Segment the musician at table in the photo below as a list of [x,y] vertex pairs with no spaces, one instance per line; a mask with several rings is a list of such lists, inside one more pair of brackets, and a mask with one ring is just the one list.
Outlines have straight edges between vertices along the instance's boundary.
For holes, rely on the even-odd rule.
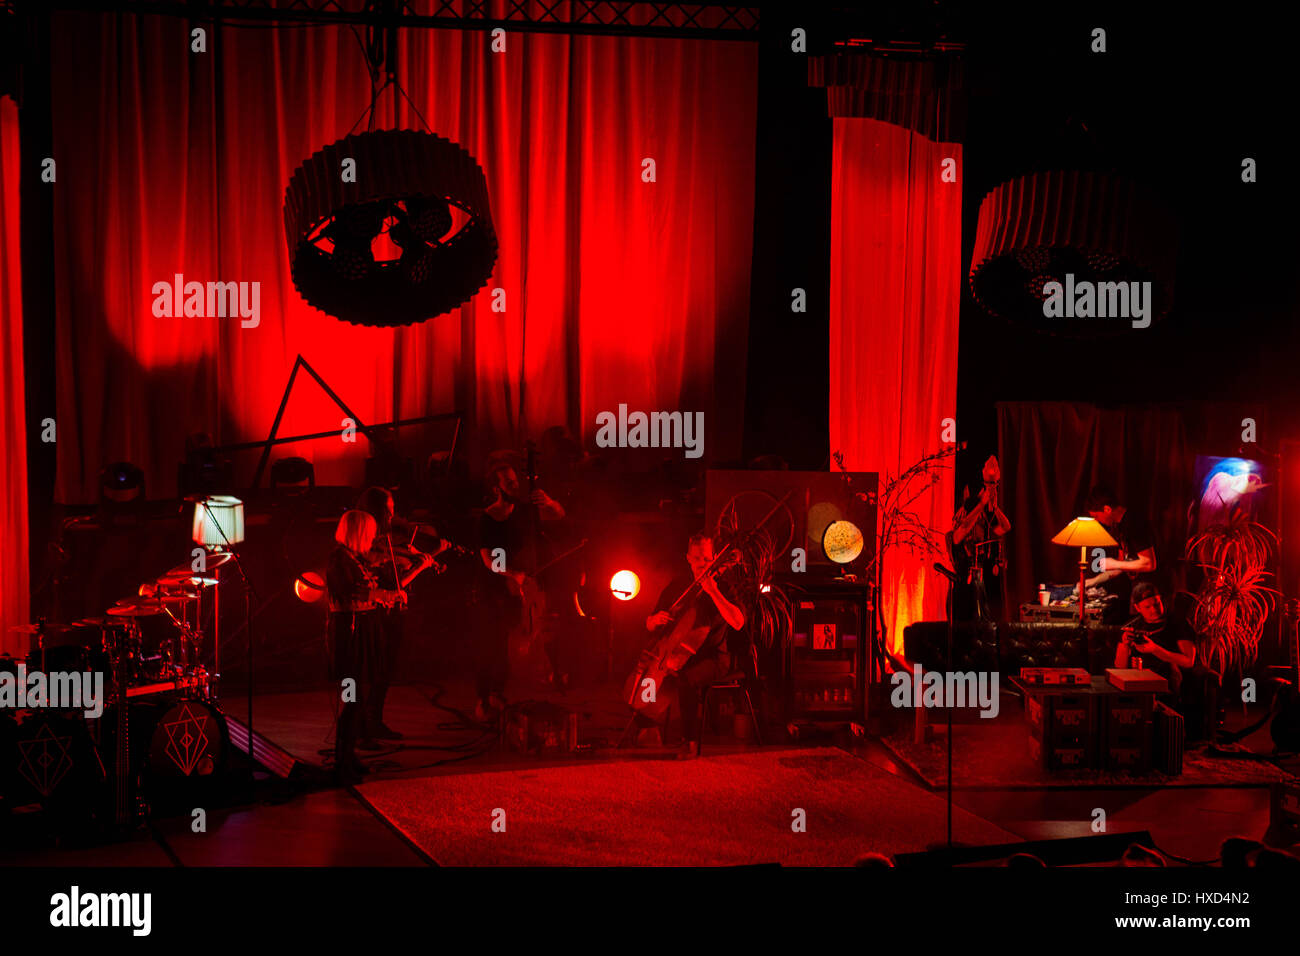
[[384,672],[382,632],[376,610],[405,600],[405,591],[381,588],[366,559],[376,536],[377,524],[372,516],[363,511],[350,510],[341,517],[335,533],[336,547],[329,557],[325,578],[328,607],[327,639],[332,667],[331,677],[341,702],[336,728],[335,771],[343,782],[354,782],[367,771],[356,757],[358,736],[361,731],[368,699]]
[[1113,598],[1103,613],[1103,624],[1118,624],[1129,618],[1133,591],[1136,584],[1143,581],[1154,584],[1153,573],[1158,568],[1152,527],[1142,514],[1120,503],[1116,495],[1103,485],[1091,490],[1085,506],[1090,516],[1102,524],[1117,542],[1117,547],[1106,547],[1097,574],[1084,580],[1087,588],[1099,587]]
[[1172,609],[1167,612],[1158,589],[1150,582],[1140,581],[1133,587],[1132,598],[1136,618],[1124,626],[1122,639],[1116,649],[1115,668],[1132,668],[1139,657],[1142,669],[1152,671],[1166,678],[1170,691],[1162,697],[1165,703],[1183,716],[1187,741],[1213,739],[1219,722],[1221,676],[1206,665],[1198,653],[1198,640],[1186,607],[1180,608],[1176,599]]
[[[690,539],[686,556],[689,570],[679,574],[663,590],[653,612],[645,621],[646,631],[663,633],[693,605],[695,609],[694,625],[708,627],[708,635],[698,650],[675,676],[683,741],[679,757],[690,758],[698,755],[700,732],[700,712],[702,690],[705,685],[742,666],[749,654],[749,644],[745,634],[746,614],[727,585],[718,581],[716,572],[705,574],[715,556],[713,542],[709,535],[700,532]],[[687,600],[679,604],[675,615],[668,610],[697,580],[700,585]]]

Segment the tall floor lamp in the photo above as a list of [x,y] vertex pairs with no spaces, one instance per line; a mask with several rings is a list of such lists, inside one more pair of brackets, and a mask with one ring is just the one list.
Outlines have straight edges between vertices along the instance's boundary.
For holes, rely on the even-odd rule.
[[[244,541],[244,502],[232,496],[220,495],[207,497],[196,502],[192,530],[192,540],[210,551],[229,552],[244,584],[245,596],[245,635],[247,642],[247,697],[248,745],[250,758],[253,752],[253,639],[251,628],[251,608],[250,593],[256,593],[233,546]],[[214,668],[216,679],[220,680],[219,569],[213,569],[219,581],[214,587]]]
[[1085,624],[1086,581],[1089,564],[1088,557],[1088,549],[1094,547],[1109,547],[1118,545],[1116,541],[1099,521],[1090,517],[1077,517],[1053,538],[1052,543],[1080,548],[1079,571],[1080,575],[1078,600],[1080,625]]

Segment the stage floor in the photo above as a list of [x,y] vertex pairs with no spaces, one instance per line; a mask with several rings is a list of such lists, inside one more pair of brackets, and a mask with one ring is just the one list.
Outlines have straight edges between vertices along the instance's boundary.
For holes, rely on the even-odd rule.
[[[549,697],[581,713],[581,739],[596,746],[581,754],[550,758],[513,754],[455,716],[471,710],[474,696],[466,686],[407,685],[392,689],[385,720],[407,737],[380,752],[360,754],[373,770],[359,788],[341,788],[328,783],[323,770],[332,741],[331,691],[260,694],[253,701],[255,730],[312,767],[297,787],[264,778],[253,804],[209,811],[207,833],[191,833],[189,817],[159,820],[127,842],[82,848],[14,847],[0,855],[10,865],[168,866],[285,865],[382,866],[451,865],[781,863],[789,865],[848,865],[860,852],[912,852],[944,840],[945,796],[877,740],[842,737],[754,746],[710,742],[701,760],[680,762],[667,749],[612,749],[627,720],[614,688]],[[1191,860],[1212,860],[1227,836],[1261,837],[1268,823],[1269,790],[1262,786],[1152,788],[988,788],[955,792],[954,839],[967,845],[1091,835],[1096,808],[1105,809],[1108,833],[1150,831],[1162,851]],[[222,705],[230,716],[246,719],[246,701],[230,693]],[[789,826],[794,809],[807,811],[808,833],[794,834]],[[492,832],[492,813],[506,810],[506,833]]]

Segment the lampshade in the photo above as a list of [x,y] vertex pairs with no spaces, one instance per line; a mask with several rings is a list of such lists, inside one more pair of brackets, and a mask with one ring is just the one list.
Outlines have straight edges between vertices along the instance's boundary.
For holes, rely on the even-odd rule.
[[1100,522],[1090,517],[1077,517],[1052,539],[1052,543],[1075,547],[1099,547],[1116,546],[1117,542]]
[[244,541],[244,505],[241,500],[230,496],[212,496],[196,502],[192,530],[192,540],[198,544],[211,547],[218,547],[237,544]]
[[980,207],[969,277],[972,296],[987,313],[1058,334],[1088,336],[1125,333],[1133,327],[1131,321],[1084,317],[1073,308],[1057,317],[1046,316],[1047,283],[1060,283],[1064,296],[1074,302],[1075,290],[1095,292],[1099,299],[1087,311],[1096,314],[1103,288],[1119,296],[1122,282],[1126,301],[1133,282],[1150,282],[1152,321],[1167,313],[1172,305],[1176,227],[1166,208],[1131,181],[1116,175],[1073,170],[1047,170],[1008,180],[986,195]]

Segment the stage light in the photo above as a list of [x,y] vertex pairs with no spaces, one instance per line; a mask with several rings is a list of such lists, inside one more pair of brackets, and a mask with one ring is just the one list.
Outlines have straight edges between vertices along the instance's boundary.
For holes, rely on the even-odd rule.
[[205,547],[222,548],[244,542],[244,504],[240,499],[230,496],[211,496],[196,503],[192,528],[192,541]]
[[315,571],[307,571],[300,574],[294,581],[294,593],[298,598],[306,603],[314,603],[320,600],[325,594],[325,583],[321,574]]
[[298,455],[275,460],[270,471],[270,484],[272,489],[284,489],[292,493],[304,493],[315,488],[314,464]]
[[128,462],[116,462],[107,466],[100,474],[100,502],[111,502],[115,504],[123,504],[143,499],[145,495],[145,479],[143,471],[137,466]]
[[610,583],[611,592],[618,600],[630,601],[639,594],[641,583],[639,577],[633,572],[629,570],[621,570],[612,577]]
[[864,538],[860,529],[849,520],[839,520],[830,524],[823,533],[822,544],[823,552],[830,561],[837,564],[849,564],[862,554],[864,547]]

